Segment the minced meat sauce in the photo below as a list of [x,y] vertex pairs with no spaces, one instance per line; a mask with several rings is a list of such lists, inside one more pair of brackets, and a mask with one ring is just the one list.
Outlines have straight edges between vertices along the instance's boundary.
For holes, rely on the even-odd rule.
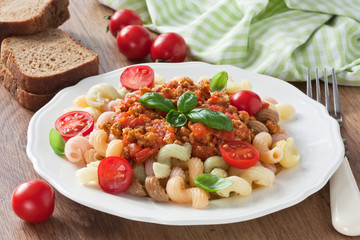
[[[186,77],[180,77],[170,82],[151,88],[143,88],[138,91],[127,94],[125,98],[115,108],[116,115],[113,124],[107,123],[99,127],[119,138],[124,141],[124,149],[122,155],[125,159],[132,160],[140,163],[157,153],[160,148],[164,145],[174,143],[182,145],[186,142],[192,143],[192,156],[204,160],[211,156],[219,155],[219,147],[224,141],[241,140],[251,142],[253,134],[246,124],[255,117],[250,117],[246,111],[238,111],[235,106],[230,105],[230,100],[231,94],[226,91],[218,92],[211,92],[209,85],[209,80],[203,80],[197,83]],[[214,111],[220,111],[225,114],[232,120],[234,131],[219,130],[208,127],[200,123],[195,123],[190,120],[182,127],[173,127],[166,121],[165,117],[167,113],[145,107],[140,104],[138,100],[145,92],[157,92],[166,98],[171,99],[175,105],[182,94],[189,91],[194,92],[198,98],[197,108],[208,108]]]

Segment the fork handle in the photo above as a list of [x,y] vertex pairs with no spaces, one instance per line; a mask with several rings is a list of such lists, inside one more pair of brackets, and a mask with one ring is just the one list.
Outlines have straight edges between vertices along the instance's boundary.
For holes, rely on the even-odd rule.
[[350,236],[360,236],[360,193],[350,167],[347,157],[345,156],[343,161],[339,167],[330,180],[330,199],[331,209],[332,223],[335,229],[339,232],[345,235]]

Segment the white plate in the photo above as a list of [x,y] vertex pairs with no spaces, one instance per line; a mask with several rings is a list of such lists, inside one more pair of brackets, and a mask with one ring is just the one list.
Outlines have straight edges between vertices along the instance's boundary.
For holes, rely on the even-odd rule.
[[183,205],[172,203],[157,203],[148,198],[139,198],[130,196],[124,193],[117,195],[108,194],[100,190],[83,186],[77,180],[75,174],[78,167],[55,154],[49,144],[49,130],[54,127],[55,120],[62,114],[65,108],[73,106],[72,102],[75,97],[86,94],[89,88],[95,84],[103,82],[107,82],[117,87],[119,83],[119,77],[124,68],[100,75],[84,79],[76,85],[62,90],[45,106],[34,115],[29,123],[27,153],[33,164],[36,171],[62,194],[71,199],[88,207],[121,217],[133,220],[172,225],[193,225],[220,224],[244,221],[260,217],[291,206],[300,202],[323,187],[340,164],[344,155],[344,148],[341,138],[338,123],[330,117],[323,106],[308,97],[295,87],[281,80],[245,71],[235,67],[226,65],[214,65],[198,62],[189,62],[187,63],[153,63],[147,64],[168,80],[179,75],[188,76],[196,80],[203,76],[212,76],[218,72],[225,70],[236,80],[247,79],[251,81],[253,88],[261,97],[270,96],[281,102],[291,103],[296,109],[296,120],[286,122],[282,125],[295,140],[301,155],[301,162],[293,168],[281,171],[276,177],[274,185],[268,188],[254,190],[250,197],[237,197],[211,201],[209,207],[203,210],[197,210],[188,205]]

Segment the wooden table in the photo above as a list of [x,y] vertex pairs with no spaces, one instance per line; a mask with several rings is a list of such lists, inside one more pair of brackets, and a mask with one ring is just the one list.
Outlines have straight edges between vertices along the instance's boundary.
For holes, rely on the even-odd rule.
[[[114,216],[85,207],[67,198],[56,192],[56,206],[53,216],[45,222],[34,224],[24,222],[15,215],[11,208],[11,195],[16,186],[22,182],[32,179],[42,179],[34,170],[31,163],[26,154],[26,134],[28,125],[33,113],[20,107],[5,89],[1,85],[0,90],[0,123],[2,136],[0,140],[1,177],[0,192],[0,208],[1,214],[0,239],[341,239],[346,238],[334,230],[331,223],[329,195],[329,184],[325,185],[322,189],[295,206],[283,210],[254,220],[232,224],[199,226],[169,226],[133,221]],[[71,18],[61,28],[78,40],[85,46],[97,52],[100,58],[100,74],[136,63],[128,60],[118,52],[115,40],[106,30],[107,21],[103,17],[112,14],[112,10],[98,4],[96,0],[72,0],[70,4]],[[355,174],[356,182],[360,185],[360,132],[358,124],[360,113],[358,109],[360,105],[360,89],[353,87],[340,87],[341,100],[344,117],[344,126],[341,133],[347,140],[350,156],[350,164]],[[305,83],[297,83],[296,86],[303,90],[305,89]],[[150,61],[149,57],[141,61]]]

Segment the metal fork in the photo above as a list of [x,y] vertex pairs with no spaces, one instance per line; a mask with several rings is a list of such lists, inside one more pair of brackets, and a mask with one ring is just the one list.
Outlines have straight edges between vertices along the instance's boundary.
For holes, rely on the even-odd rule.
[[[345,154],[343,162],[341,164],[330,180],[330,198],[332,222],[335,229],[342,234],[350,236],[360,236],[360,193],[350,167],[348,160],[348,151],[346,150],[345,139],[343,138],[345,149]],[[343,123],[343,120],[340,108],[338,89],[338,86],[335,71],[336,70],[332,69],[333,96],[334,102],[334,112],[331,111],[327,71],[325,67],[324,72],[324,81],[325,105],[330,115],[334,117],[338,122],[341,127]],[[319,76],[319,71],[316,67],[315,72],[316,100],[321,103],[321,96]],[[307,95],[312,98],[312,89],[310,68],[308,69],[307,84]]]

